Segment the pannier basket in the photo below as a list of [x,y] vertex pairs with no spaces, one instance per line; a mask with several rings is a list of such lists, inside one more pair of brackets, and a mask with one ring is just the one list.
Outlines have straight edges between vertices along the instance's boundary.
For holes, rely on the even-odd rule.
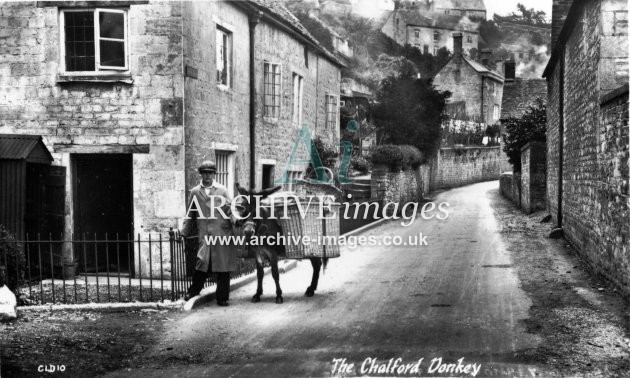
[[[333,203],[323,209],[324,217],[332,219],[320,219],[320,200],[317,196],[311,198],[298,198],[303,208],[304,218],[300,213],[297,202],[287,203],[286,212],[283,204],[276,204],[276,214],[282,235],[285,237],[286,259],[299,259],[316,257],[323,258],[334,258],[340,256],[340,250],[337,241],[340,233],[339,212],[339,204]],[[297,236],[309,238],[309,243],[297,242]]]

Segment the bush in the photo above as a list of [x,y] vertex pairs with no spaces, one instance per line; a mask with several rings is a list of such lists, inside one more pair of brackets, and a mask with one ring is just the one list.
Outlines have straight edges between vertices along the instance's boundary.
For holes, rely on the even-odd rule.
[[370,168],[370,163],[365,157],[361,156],[356,156],[351,158],[351,170],[355,172],[360,172],[358,173],[364,174],[368,173],[368,172]]
[[373,151],[371,155],[371,161],[374,166],[379,164],[386,165],[393,171],[398,171],[402,168],[403,160],[403,155],[400,146],[394,145],[381,145],[376,147]]
[[8,232],[4,226],[0,224],[0,265],[6,266],[7,282],[9,289],[16,293],[19,282],[23,279],[26,266],[26,261],[24,253],[21,247],[16,241],[14,235]]
[[413,169],[417,169],[422,162],[423,156],[419,149],[413,146],[409,145],[400,146],[403,158],[402,165],[403,170]]
[[521,148],[530,141],[535,141],[546,142],[546,106],[541,98],[536,98],[534,107],[530,105],[528,109],[521,118],[508,118],[502,121],[505,127],[504,142],[504,151],[507,155],[515,173],[521,171]]
[[[316,149],[318,153],[320,159],[323,166],[332,170],[335,166],[337,159],[339,155],[338,148],[322,140],[320,136],[317,136],[312,139],[312,148]],[[310,164],[306,171],[306,177],[312,179],[317,178],[317,174]]]

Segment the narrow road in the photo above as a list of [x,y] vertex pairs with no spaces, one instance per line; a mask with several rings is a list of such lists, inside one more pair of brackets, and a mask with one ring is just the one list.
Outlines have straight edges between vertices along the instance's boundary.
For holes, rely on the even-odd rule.
[[149,362],[141,367],[115,372],[113,376],[131,375],[172,376],[321,376],[342,375],[338,370],[333,373],[333,359],[344,358],[355,367],[346,375],[392,375],[378,371],[360,370],[366,358],[376,358],[379,363],[387,363],[390,358],[401,358],[403,363],[416,363],[421,357],[420,372],[412,375],[473,376],[459,372],[429,371],[432,359],[440,357],[446,363],[478,364],[480,368],[477,376],[531,376],[542,372],[540,367],[519,363],[517,356],[520,351],[537,348],[541,341],[536,335],[527,332],[523,323],[533,302],[522,289],[504,238],[498,231],[497,219],[490,202],[489,191],[496,192],[499,184],[495,181],[452,190],[436,195],[434,202],[449,202],[451,213],[446,221],[418,219],[409,227],[402,227],[399,221],[391,221],[369,231],[364,235],[399,235],[404,238],[422,232],[427,238],[428,246],[369,246],[342,249],[342,257],[331,261],[314,298],[306,298],[303,294],[310,280],[311,269],[309,261],[300,262],[297,268],[281,276],[285,304],[274,304],[274,288],[272,278],[266,275],[262,302],[254,304],[249,301],[255,290],[254,283],[231,293],[230,307],[225,308],[209,305],[177,319],[143,360]]

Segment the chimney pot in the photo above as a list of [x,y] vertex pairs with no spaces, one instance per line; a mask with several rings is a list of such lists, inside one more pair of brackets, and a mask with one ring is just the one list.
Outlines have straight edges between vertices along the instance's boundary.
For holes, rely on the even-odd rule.
[[462,33],[458,32],[452,34],[453,36],[453,55],[456,56],[461,56],[463,52],[462,49]]

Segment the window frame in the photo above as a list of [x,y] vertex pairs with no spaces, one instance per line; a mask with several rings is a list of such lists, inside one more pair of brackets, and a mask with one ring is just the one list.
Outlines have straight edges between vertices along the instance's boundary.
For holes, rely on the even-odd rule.
[[500,110],[499,105],[495,104],[494,103],[493,114],[493,119],[495,120],[499,120],[500,116]]
[[[262,77],[263,81],[263,117],[274,120],[278,120],[280,117],[282,109],[282,64],[269,61],[263,61],[263,73]],[[274,78],[277,75],[279,82],[277,85],[273,82],[269,85],[274,88],[277,87],[279,92],[271,94],[267,94],[266,89],[267,91],[266,73],[265,68],[268,64],[271,69],[272,68],[270,72],[273,73]],[[278,102],[276,107],[275,103],[270,105],[267,102],[267,97],[273,98],[277,97]],[[268,114],[268,108],[277,109],[277,114]],[[278,68],[278,72],[276,75],[273,70],[273,66]]]
[[[236,155],[235,151],[228,150],[216,149],[215,152],[215,159],[217,166],[217,172],[215,178],[218,183],[225,186],[230,196],[234,199],[234,191],[236,170],[235,169],[235,159]],[[226,172],[219,171],[223,168],[222,164],[223,156],[225,159],[225,166]],[[224,183],[218,178],[223,176],[224,174],[226,178],[226,183]]]
[[303,104],[304,82],[304,77],[296,72],[293,72],[292,80],[293,82],[293,108],[292,121],[296,127],[300,127],[303,121]]
[[[229,89],[233,87],[233,32],[229,29],[218,23],[214,23],[216,24],[215,33],[215,43],[217,43],[215,51],[215,67],[217,76],[217,80],[216,82],[219,87],[225,89]],[[226,84],[218,80],[219,70],[218,72],[219,56],[219,49],[218,40],[220,34],[227,36],[227,44],[226,53],[227,57],[224,56],[225,60],[225,64],[228,68],[224,70],[227,72]]]
[[[89,8],[79,8],[59,9],[59,34],[60,48],[59,71],[65,75],[101,75],[129,73],[129,41],[128,8],[116,7],[118,8],[87,7]],[[94,64],[95,70],[91,71],[68,71],[66,65],[66,43],[65,39],[66,13],[84,13],[86,12],[93,12],[94,16]],[[102,12],[123,14],[124,42],[124,59],[125,67],[107,66],[100,66],[100,42],[102,39],[100,36],[100,29],[99,14]],[[104,38],[110,40],[119,41],[119,39]]]
[[[325,97],[326,105],[325,110],[326,108],[325,130],[334,130],[338,127],[339,123],[339,96],[333,94],[327,93]],[[335,102],[334,101],[335,106],[334,113],[334,122],[335,123],[331,122],[330,116],[331,112],[329,112],[329,105],[332,104],[328,99],[334,98]]]

